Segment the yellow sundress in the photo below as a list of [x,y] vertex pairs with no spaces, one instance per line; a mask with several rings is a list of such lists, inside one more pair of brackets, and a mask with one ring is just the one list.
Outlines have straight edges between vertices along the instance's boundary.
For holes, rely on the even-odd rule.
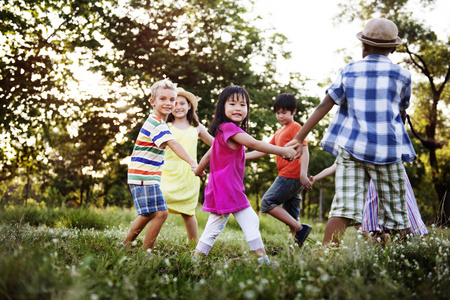
[[[168,147],[166,149],[161,181],[161,189],[167,202],[169,212],[179,214],[194,215],[196,206],[198,202],[200,183],[199,177],[195,176],[191,169],[190,165],[180,158]],[[192,126],[184,130],[176,128],[172,123],[168,123],[170,131],[177,141],[182,144],[191,157],[196,161],[197,155],[198,133],[196,128]]]

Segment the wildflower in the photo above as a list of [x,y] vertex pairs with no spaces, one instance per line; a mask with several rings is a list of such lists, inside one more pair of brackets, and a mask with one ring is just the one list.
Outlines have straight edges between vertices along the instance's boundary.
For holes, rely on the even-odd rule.
[[323,282],[326,282],[330,280],[330,275],[326,273],[325,273],[320,276],[320,280]]
[[244,298],[249,299],[254,299],[256,297],[256,293],[255,292],[251,290],[247,290],[244,294]]

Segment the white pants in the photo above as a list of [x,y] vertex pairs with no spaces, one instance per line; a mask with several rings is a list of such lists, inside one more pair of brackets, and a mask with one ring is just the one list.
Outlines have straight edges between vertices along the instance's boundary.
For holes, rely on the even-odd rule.
[[[263,249],[264,247],[259,229],[259,219],[252,207],[248,207],[239,211],[232,213],[243,231],[251,251],[255,251],[259,249]],[[208,254],[219,234],[224,230],[230,214],[220,214],[210,213],[205,229],[200,239],[196,249],[205,254]]]

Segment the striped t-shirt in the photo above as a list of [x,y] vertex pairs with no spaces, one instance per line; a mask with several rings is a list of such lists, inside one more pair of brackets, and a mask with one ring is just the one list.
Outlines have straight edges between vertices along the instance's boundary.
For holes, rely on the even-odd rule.
[[128,168],[128,184],[147,185],[160,184],[161,179],[162,169],[164,162],[165,146],[161,147],[162,144],[174,138],[170,132],[166,123],[156,116],[150,115],[142,127],[137,138]]

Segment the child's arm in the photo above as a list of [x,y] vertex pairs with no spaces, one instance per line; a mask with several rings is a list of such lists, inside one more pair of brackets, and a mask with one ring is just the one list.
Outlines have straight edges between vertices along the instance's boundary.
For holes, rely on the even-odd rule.
[[209,134],[205,127],[201,124],[199,124],[197,128],[198,128],[198,135],[203,142],[209,146],[211,146],[213,142],[214,138],[214,137]]
[[247,152],[245,155],[246,160],[259,158],[267,155],[268,154],[260,151],[258,151],[254,150],[256,151]]
[[245,146],[252,149],[257,150],[261,152],[283,156],[290,158],[293,158],[297,152],[294,148],[294,146],[288,147],[281,147],[277,146],[261,141],[255,139],[246,133],[240,132],[231,137],[234,142]]
[[169,146],[174,153],[182,159],[186,161],[193,169],[197,167],[197,163],[196,162],[186,151],[182,144],[175,140],[176,139],[172,139],[166,142],[167,146]]
[[208,164],[209,166],[211,153],[212,148],[210,148],[205,154],[202,158],[197,167],[194,171],[195,175],[198,176],[203,177],[205,173],[204,172],[204,171],[206,168]]
[[293,140],[286,144],[286,146],[292,146],[298,141],[299,145],[297,149],[297,155],[294,157],[297,158],[302,155],[303,142],[308,134],[315,126],[332,108],[335,104],[334,100],[327,93],[322,101],[317,107],[313,113],[310,117],[302,127]]
[[308,190],[312,190],[312,183],[309,179],[307,175],[308,174],[309,160],[309,153],[308,146],[306,145],[300,158],[301,162],[300,175],[300,181],[304,188]]
[[315,182],[324,178],[334,173],[335,173],[336,168],[334,163],[333,165],[323,170],[318,174],[310,177],[310,181],[314,184]]

